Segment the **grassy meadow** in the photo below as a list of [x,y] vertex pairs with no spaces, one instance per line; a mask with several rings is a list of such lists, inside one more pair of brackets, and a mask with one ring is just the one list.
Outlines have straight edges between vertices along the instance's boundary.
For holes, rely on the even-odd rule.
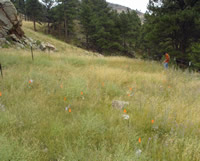
[[[34,51],[34,61],[31,60],[31,55],[28,49],[23,50],[11,49],[0,49],[0,62],[3,66],[4,79],[0,78],[0,160],[3,161],[196,161],[200,160],[200,75],[192,72],[171,69],[164,71],[162,65],[156,62],[145,61],[120,57],[95,57],[94,54],[69,45],[54,38],[32,30],[32,23],[24,23],[24,30],[26,34],[34,39],[52,43],[59,51],[52,54],[44,53],[40,51]],[[125,112],[112,108],[112,100],[117,100],[128,101],[130,104],[125,109],[130,117],[129,120],[124,120],[122,116]],[[28,82],[33,79],[32,83]]]

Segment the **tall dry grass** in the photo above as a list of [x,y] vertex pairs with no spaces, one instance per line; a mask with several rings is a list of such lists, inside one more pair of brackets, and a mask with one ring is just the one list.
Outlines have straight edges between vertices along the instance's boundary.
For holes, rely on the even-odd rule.
[[[33,32],[29,23],[26,23],[24,29],[29,36],[43,41],[47,41],[53,44],[58,48],[59,52],[53,54],[43,53],[39,51],[34,51],[35,61],[31,60],[30,50],[0,49],[0,61],[3,65],[4,79],[0,79],[0,104],[5,106],[4,111],[0,106],[0,160],[5,161],[11,160],[20,161],[24,160],[31,161],[52,161],[56,160],[77,161],[131,161],[135,160],[146,161],[198,161],[200,157],[200,146],[199,142],[200,136],[200,79],[199,74],[170,69],[166,72],[159,63],[130,59],[122,57],[113,57],[99,58],[91,56],[84,56],[84,50],[73,47],[51,37],[38,33]],[[130,104],[126,109],[130,119],[124,121],[122,117],[123,111],[119,111],[111,107],[112,100],[119,100],[128,101]],[[71,113],[64,108],[71,106]],[[33,83],[29,84],[29,80],[33,80]],[[137,140],[141,137],[141,143]]]

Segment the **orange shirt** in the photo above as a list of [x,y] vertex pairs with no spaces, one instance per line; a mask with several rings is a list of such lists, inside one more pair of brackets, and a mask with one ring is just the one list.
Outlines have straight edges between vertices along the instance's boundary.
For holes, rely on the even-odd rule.
[[169,63],[170,59],[170,58],[169,54],[165,54],[165,61],[163,62],[168,63]]

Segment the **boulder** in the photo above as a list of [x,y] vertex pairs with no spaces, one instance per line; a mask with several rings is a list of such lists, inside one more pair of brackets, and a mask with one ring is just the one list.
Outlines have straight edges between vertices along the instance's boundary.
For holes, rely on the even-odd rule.
[[40,49],[43,51],[47,50],[46,49],[46,45],[43,43],[40,44]]
[[24,49],[25,47],[22,43],[16,42],[15,44],[18,49],[20,49],[18,48]]
[[122,101],[114,100],[112,103],[112,107],[118,109],[123,109],[124,107],[129,105],[129,102]]
[[0,0],[0,38],[3,38],[10,34],[14,34],[17,36],[15,37],[22,38],[24,35],[24,33],[21,28],[22,24],[22,23],[21,19],[20,21],[17,15],[17,11],[13,4],[10,0]]
[[4,44],[5,42],[6,44],[6,39],[4,38],[0,38],[0,45]]
[[56,51],[55,45],[54,47],[52,44],[48,43],[45,44],[43,41],[40,45],[40,49],[43,51],[47,51],[51,52],[52,51]]
[[14,41],[16,42],[23,43],[18,39],[20,38],[17,38],[15,34],[12,34],[8,36]]
[[55,51],[56,50],[55,46],[51,45],[53,44],[47,43],[46,46],[47,50],[50,51]]

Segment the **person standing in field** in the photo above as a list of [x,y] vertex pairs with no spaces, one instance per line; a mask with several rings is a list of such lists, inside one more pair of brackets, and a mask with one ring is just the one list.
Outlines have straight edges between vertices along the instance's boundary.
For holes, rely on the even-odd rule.
[[169,54],[167,53],[165,53],[165,59],[163,63],[164,63],[164,68],[167,69],[168,69],[170,58]]

